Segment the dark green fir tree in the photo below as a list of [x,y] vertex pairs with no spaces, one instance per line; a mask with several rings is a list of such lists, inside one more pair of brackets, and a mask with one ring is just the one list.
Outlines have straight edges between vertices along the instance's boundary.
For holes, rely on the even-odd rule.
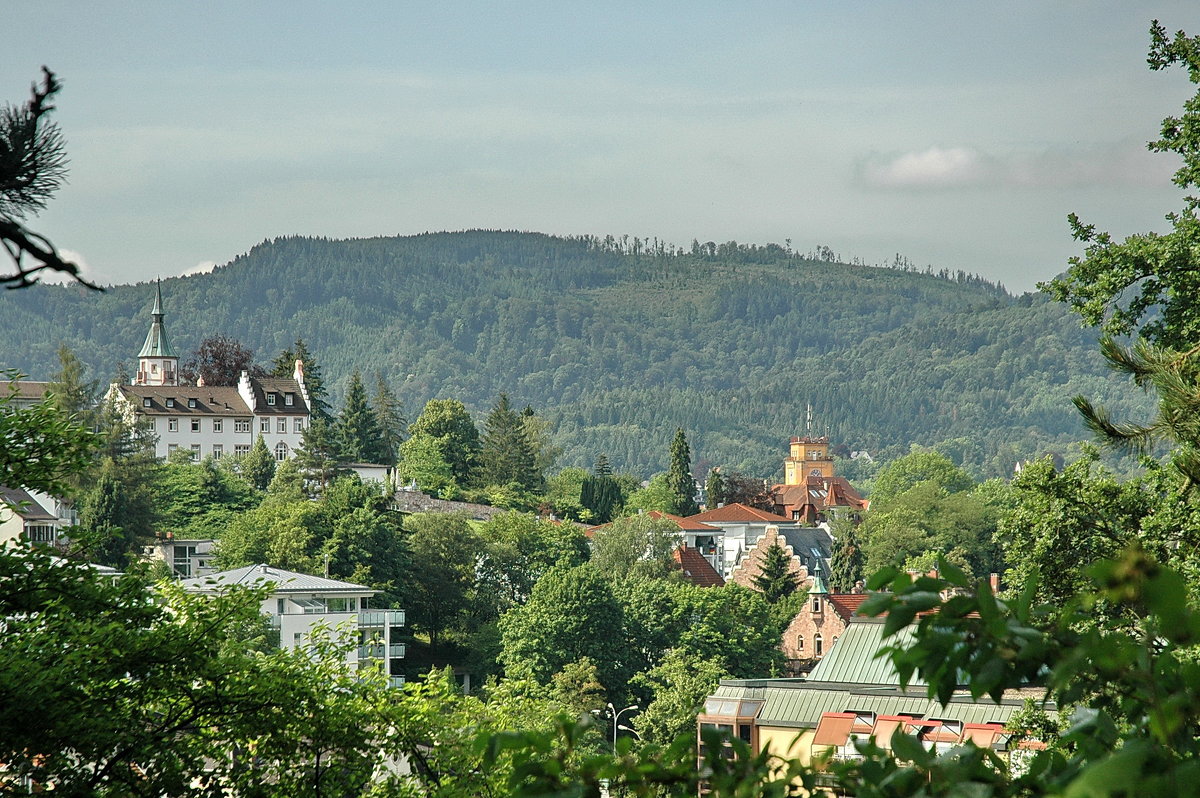
[[667,485],[673,497],[673,513],[685,517],[698,513],[698,506],[695,500],[695,484],[691,469],[691,459],[690,450],[684,430],[681,426],[676,432],[670,448],[670,465],[667,475]]
[[755,586],[762,591],[767,600],[774,603],[794,593],[799,585],[797,579],[791,568],[791,558],[777,541],[765,552],[760,573],[752,579]]

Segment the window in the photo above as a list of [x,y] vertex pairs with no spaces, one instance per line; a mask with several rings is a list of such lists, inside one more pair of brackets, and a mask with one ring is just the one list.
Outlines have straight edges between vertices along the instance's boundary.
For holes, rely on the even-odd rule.
[[151,373],[157,374],[158,370],[157,364],[151,364]]
[[280,434],[285,434],[287,431],[287,418],[279,418],[277,422],[277,432]]
[[276,394],[272,392],[266,394],[266,398],[268,406],[274,406],[276,403]]
[[270,419],[264,418],[260,420],[260,433],[270,433]]
[[304,424],[302,418],[298,417],[294,419],[293,426],[293,432],[297,433],[301,433],[304,429]]
[[819,633],[814,636],[814,655],[820,658],[823,654],[823,642],[822,637]]
[[201,431],[201,420],[198,418],[192,418],[190,421],[190,428],[193,433],[197,433]]
[[822,609],[821,596],[818,594],[812,596],[812,613],[821,613]]
[[797,640],[797,650],[801,652],[805,651],[804,650],[805,641],[803,635],[798,635]]
[[249,433],[251,430],[251,419],[235,419],[234,425],[235,433]]
[[286,614],[286,600],[280,597],[277,601],[277,614],[281,615]]
[[197,408],[197,399],[193,398],[188,398],[187,402],[188,408]]
[[178,450],[179,447],[178,444],[172,443],[168,445],[168,457]]
[[289,393],[285,394],[285,399],[284,404],[289,407],[294,405],[294,394],[289,392]]
[[192,455],[192,460],[197,463],[201,458],[201,444],[192,444],[190,448]]
[[152,400],[148,397],[144,398],[143,399],[143,407],[151,407],[152,405]]
[[55,528],[51,525],[27,525],[25,528],[26,537],[29,542],[38,543],[53,543],[55,539]]
[[178,428],[179,420],[176,418],[168,418],[168,432],[177,432]]
[[275,448],[275,459],[281,462],[287,459],[288,455],[288,447],[284,442],[279,442]]
[[246,455],[250,452],[251,446],[246,444],[236,444],[234,451],[235,456],[242,456]]
[[223,432],[223,419],[213,419],[212,424],[212,431],[215,433],[219,433]]
[[170,408],[175,406],[175,403],[173,398],[167,398],[165,401],[165,406]]
[[219,444],[214,444],[212,448],[212,455],[215,460],[219,460],[223,455],[223,445]]

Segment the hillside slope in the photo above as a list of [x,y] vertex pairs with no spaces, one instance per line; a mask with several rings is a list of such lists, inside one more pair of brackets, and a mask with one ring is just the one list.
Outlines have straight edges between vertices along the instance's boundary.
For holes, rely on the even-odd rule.
[[[776,471],[788,436],[800,432],[806,404],[812,403],[821,430],[852,449],[899,449],[951,439],[959,458],[985,476],[1009,472],[1015,459],[1065,447],[1085,435],[1068,399],[1081,392],[1123,410],[1145,402],[1104,371],[1092,340],[1063,309],[1038,296],[1011,297],[999,287],[962,274],[941,276],[808,260],[774,246],[702,248],[693,254],[632,252],[603,242],[532,234],[476,231],[342,241],[291,237],[263,243],[213,273],[163,281],[168,328],[182,354],[210,334],[237,336],[266,362],[299,336],[307,340],[336,394],[352,370],[383,371],[414,416],[429,397],[459,397],[481,417],[501,390],[518,405],[531,404],[554,422],[564,464],[588,464],[603,451],[617,467],[645,474],[664,468],[668,441],[676,426],[686,427],[697,459],[766,475]],[[53,369],[55,347],[65,341],[106,381],[120,362],[132,363],[145,335],[152,287],[141,283],[96,295],[74,287],[42,287],[5,294],[0,301],[0,333],[6,341],[3,363],[45,379]]]

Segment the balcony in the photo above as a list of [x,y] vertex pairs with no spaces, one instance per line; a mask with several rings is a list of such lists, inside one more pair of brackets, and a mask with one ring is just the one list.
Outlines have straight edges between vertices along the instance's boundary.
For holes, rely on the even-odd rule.
[[372,644],[358,645],[358,657],[360,660],[367,659],[382,659],[386,656],[391,659],[397,659],[404,658],[406,654],[406,644],[402,643],[393,643],[389,645],[374,643]]
[[382,628],[386,626],[404,626],[406,622],[405,610],[365,610],[359,612],[358,620],[360,628]]
[[404,658],[406,655],[406,644],[402,643],[394,643],[389,646],[389,658],[396,659]]

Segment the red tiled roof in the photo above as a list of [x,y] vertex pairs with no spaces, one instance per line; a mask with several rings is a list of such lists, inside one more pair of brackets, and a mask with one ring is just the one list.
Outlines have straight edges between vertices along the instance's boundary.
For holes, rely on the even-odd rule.
[[[659,511],[648,511],[645,515],[655,520],[665,520],[674,523],[681,531],[690,532],[719,533],[724,532],[721,528],[705,524],[701,522]],[[589,527],[585,530],[585,534],[590,538],[595,531],[611,526],[617,519],[608,523]]]
[[668,520],[676,524],[682,531],[690,531],[711,532],[718,533],[724,531],[717,527],[711,526],[702,522],[682,517],[659,511],[650,511],[646,514],[657,520]]
[[831,604],[842,618],[846,621],[857,615],[858,608],[866,601],[869,596],[865,593],[858,594],[830,594],[826,596],[827,602]]
[[739,503],[735,503],[703,512],[689,517],[688,521],[711,522],[792,523],[789,519]]
[[724,586],[725,580],[697,550],[685,546],[681,546],[674,551],[674,559],[680,566],[685,577],[692,583],[701,587],[719,587]]

